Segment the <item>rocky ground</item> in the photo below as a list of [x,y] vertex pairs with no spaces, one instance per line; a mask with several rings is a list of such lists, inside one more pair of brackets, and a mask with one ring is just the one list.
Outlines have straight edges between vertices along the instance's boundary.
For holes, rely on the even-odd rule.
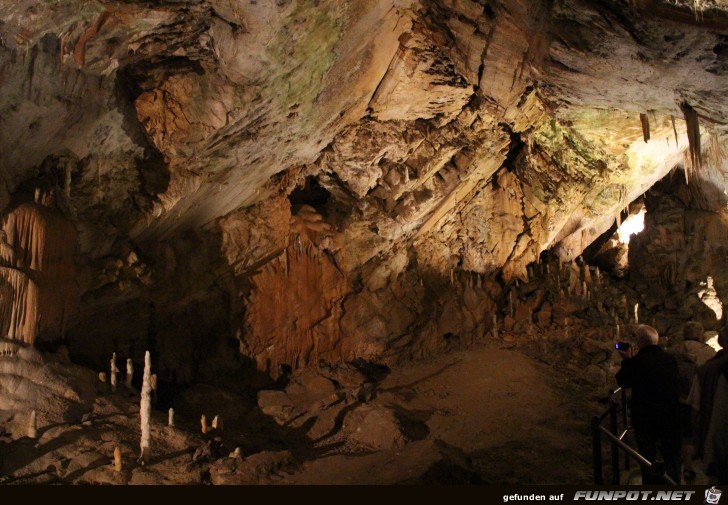
[[[114,393],[99,381],[91,410],[79,423],[39,424],[37,440],[26,437],[27,414],[5,415],[0,426],[0,483],[180,484],[515,483],[575,483],[591,481],[589,423],[590,414],[604,407],[593,400],[599,392],[515,349],[514,344],[502,340],[464,352],[452,352],[427,360],[391,368],[361,361],[335,367],[325,367],[292,375],[283,389],[259,391],[257,405],[245,397],[200,384],[175,396],[176,427],[167,426],[167,410],[157,408],[152,419],[152,459],[146,466],[138,463],[139,421],[138,395],[122,386]],[[219,415],[218,427],[202,435],[199,416],[204,413],[209,421]],[[121,448],[122,470],[115,471],[113,457],[115,447]]]

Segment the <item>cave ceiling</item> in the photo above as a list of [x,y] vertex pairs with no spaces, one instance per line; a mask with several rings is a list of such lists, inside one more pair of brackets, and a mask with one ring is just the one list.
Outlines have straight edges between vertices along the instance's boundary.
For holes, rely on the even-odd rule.
[[[234,277],[251,304],[267,305],[276,278],[296,272],[301,285],[326,279],[326,288],[308,301],[338,306],[337,325],[354,334],[377,321],[364,315],[347,325],[366,300],[347,308],[346,293],[381,290],[409,266],[448,279],[458,270],[507,280],[527,277],[527,268],[547,249],[570,261],[613,225],[620,212],[678,165],[723,187],[728,113],[728,3],[724,0],[361,0],[195,0],[139,1],[1,0],[0,5],[0,206],[10,208],[31,199],[37,187],[53,192],[57,209],[76,225],[80,291],[88,308],[110,297],[125,303],[183,268],[195,281],[180,280],[166,290],[189,303],[194,291]],[[256,332],[262,312],[249,311],[243,318],[250,338],[242,351],[262,357],[271,337]],[[323,352],[338,352],[338,343],[313,334]],[[332,312],[309,309],[309,327]],[[295,255],[309,257],[318,270],[299,264]],[[372,332],[400,334],[407,329],[368,329]]]

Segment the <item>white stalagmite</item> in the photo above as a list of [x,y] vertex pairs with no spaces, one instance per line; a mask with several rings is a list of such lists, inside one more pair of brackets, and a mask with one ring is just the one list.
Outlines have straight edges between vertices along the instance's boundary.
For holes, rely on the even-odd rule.
[[639,324],[639,305],[637,302],[634,306],[634,315],[635,323],[638,324]]
[[126,367],[126,371],[125,384],[128,388],[132,388],[132,381],[134,370],[133,363],[131,358],[127,359]]
[[118,370],[116,366],[116,353],[114,352],[111,359],[110,366],[110,380],[112,391],[116,391],[117,379],[116,374]]
[[170,408],[168,412],[168,426],[175,426],[174,421],[174,409],[172,408]]
[[213,419],[212,424],[212,428],[219,431],[222,431],[222,420],[216,415]]
[[30,415],[28,428],[28,432],[27,434],[29,438],[33,439],[37,439],[37,415],[35,410],[33,410]]
[[140,444],[141,452],[140,460],[143,463],[147,462],[150,445],[150,426],[151,404],[151,357],[148,350],[145,355],[145,364],[143,376],[143,380],[141,394],[140,408],[141,426],[141,440]]

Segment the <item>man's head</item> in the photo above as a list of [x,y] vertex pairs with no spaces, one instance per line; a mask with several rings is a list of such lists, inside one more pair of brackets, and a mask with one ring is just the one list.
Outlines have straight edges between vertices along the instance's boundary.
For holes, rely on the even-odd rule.
[[704,328],[702,324],[698,322],[691,321],[686,323],[683,328],[683,336],[685,340],[692,340],[702,342],[703,340]]
[[721,328],[719,332],[718,339],[718,344],[724,349],[728,350],[728,325],[726,325]]
[[648,325],[638,325],[635,331],[635,335],[637,343],[637,347],[641,349],[650,345],[657,345],[659,341],[659,335],[656,329]]

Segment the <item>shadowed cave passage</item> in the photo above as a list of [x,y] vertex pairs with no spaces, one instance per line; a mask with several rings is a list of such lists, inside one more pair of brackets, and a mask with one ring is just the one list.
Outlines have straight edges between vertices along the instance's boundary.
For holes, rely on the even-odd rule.
[[[615,341],[632,339],[637,322],[655,326],[666,349],[678,345],[687,322],[700,322],[711,345],[724,322],[728,282],[726,121],[728,7],[720,0],[561,0],[461,0],[232,2],[225,0],[138,2],[115,0],[72,3],[19,1],[0,3],[0,483],[18,484],[591,483],[590,417],[601,410],[620,364]],[[146,351],[150,351],[153,388],[148,465],[139,465],[140,400]]]

